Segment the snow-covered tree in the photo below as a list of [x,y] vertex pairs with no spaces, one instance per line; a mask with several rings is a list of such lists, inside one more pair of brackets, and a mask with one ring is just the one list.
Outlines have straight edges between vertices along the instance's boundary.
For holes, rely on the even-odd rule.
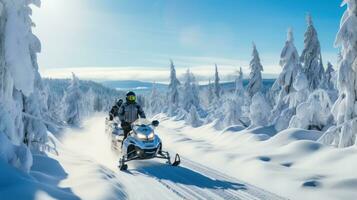
[[202,120],[201,120],[199,115],[195,106],[191,106],[191,107],[188,114],[187,113],[186,119],[186,123],[192,126],[193,127],[198,127],[202,125]]
[[172,60],[169,61],[171,62],[170,69],[170,82],[168,88],[168,112],[169,116],[173,116],[175,113],[179,105],[179,89],[180,83],[178,79],[177,80],[176,72],[174,64]]
[[333,107],[332,111],[338,126],[331,127],[323,136],[320,141],[327,144],[332,144],[339,147],[346,147],[356,145],[357,131],[357,64],[357,21],[357,0],[344,0],[344,5],[347,4],[347,9],[344,14],[341,21],[340,29],[337,35],[335,45],[341,47],[341,53],[342,59],[340,63],[338,74],[338,84],[339,96]]
[[235,80],[235,94],[238,96],[243,96],[245,92],[244,90],[243,81],[243,72],[241,67],[240,69],[237,73]]
[[209,79],[208,87],[207,89],[207,93],[208,103],[211,104],[215,97],[214,92],[213,86],[211,82],[211,79]]
[[250,106],[250,113],[251,125],[252,127],[259,126],[267,126],[268,124],[270,114],[271,110],[271,106],[268,104],[266,98],[260,91],[253,96],[251,105]]
[[336,72],[333,67],[333,65],[329,62],[328,62],[326,71],[325,72],[324,80],[325,84],[325,87],[330,90],[335,89],[336,83],[335,85],[336,77]]
[[194,74],[190,72],[189,68],[185,73],[184,78],[184,84],[182,90],[182,108],[188,112],[190,111],[192,106],[193,106],[197,109],[200,109],[199,93],[198,88]]
[[244,100],[244,96],[238,97],[234,95],[233,96],[232,98],[228,98],[225,100],[221,109],[223,109],[225,114],[222,116],[224,116],[223,120],[222,127],[223,128],[233,125],[239,125],[246,126],[247,123],[243,121],[244,111],[243,112]]
[[276,130],[279,131],[283,130],[289,127],[290,122],[292,118],[296,113],[296,109],[301,103],[305,102],[309,95],[308,82],[308,81],[305,75],[302,71],[300,71],[295,78],[293,85],[295,91],[291,93],[286,96],[283,101],[287,103],[288,107],[282,110],[280,114],[276,119],[274,123],[275,127]]
[[262,89],[263,84],[262,83],[262,76],[261,72],[263,71],[263,67],[261,63],[257,49],[255,44],[253,44],[253,48],[252,59],[250,63],[250,69],[251,71],[249,77],[250,79],[247,87],[247,91],[250,96],[253,97],[256,93],[261,91]]
[[40,95],[41,85],[41,78],[38,73],[37,58],[36,54],[40,51],[40,43],[38,39],[32,32],[33,23],[30,17],[32,13],[31,4],[39,5],[41,1],[27,0],[28,1],[21,0],[17,1],[9,0],[0,0],[0,99],[0,158],[6,162],[27,172],[28,172],[32,164],[32,158],[31,153],[28,147],[33,148],[38,147],[40,143],[45,143],[47,139],[46,125],[43,124],[42,111],[46,108],[41,105],[42,99]]
[[79,79],[74,75],[76,74],[72,73],[72,78],[70,86],[67,89],[65,95],[65,103],[66,107],[65,116],[66,123],[72,126],[79,126],[81,121],[81,113],[80,106],[82,95],[79,86]]
[[[277,121],[286,120],[289,122],[290,118],[285,114],[288,114],[291,118],[291,112],[285,111],[288,107],[288,102],[286,102],[286,98],[290,93],[295,92],[293,85],[295,79],[297,75],[301,70],[301,67],[297,50],[294,44],[294,39],[292,29],[288,30],[287,40],[281,54],[280,63],[282,70],[271,91],[271,95],[277,95],[277,101],[273,103],[276,104],[275,105],[270,118],[271,123],[276,125],[277,123],[279,124],[275,128],[279,131],[288,127],[288,123],[283,123],[286,125],[282,127],[282,123]],[[280,89],[278,93],[274,91],[274,87]]]
[[151,93],[147,101],[148,101],[147,111],[148,109],[148,114],[152,115],[160,113],[162,110],[163,103],[162,102],[162,98],[163,98],[160,94],[157,88],[156,83],[153,83]]
[[318,39],[318,35],[312,21],[312,17],[309,13],[307,16],[307,26],[308,24],[307,30],[305,34],[304,47],[304,49],[301,56],[301,61],[303,65],[303,69],[306,75],[309,82],[309,88],[310,90],[314,90],[318,88],[319,87],[323,77],[324,73],[323,63],[322,60],[320,43]]
[[92,88],[90,88],[84,93],[82,93],[82,100],[80,104],[80,109],[82,117],[86,117],[95,112],[94,107],[96,96]]
[[319,130],[326,130],[331,122],[332,118],[331,111],[332,104],[328,94],[325,90],[320,89],[313,92],[306,101],[298,105],[296,109],[296,114],[292,118],[289,125],[290,128],[297,128]]
[[280,66],[282,67],[282,71],[279,76],[277,80],[278,85],[281,87],[281,92],[283,96],[283,97],[292,92],[293,90],[293,83],[295,78],[299,71],[301,71],[301,67],[299,59],[299,55],[296,48],[294,44],[294,38],[292,29],[289,29],[288,32],[287,40],[281,54],[280,61]]
[[215,65],[215,73],[214,88],[214,93],[216,98],[219,99],[221,95],[221,93],[220,80],[218,71],[218,67],[216,63]]

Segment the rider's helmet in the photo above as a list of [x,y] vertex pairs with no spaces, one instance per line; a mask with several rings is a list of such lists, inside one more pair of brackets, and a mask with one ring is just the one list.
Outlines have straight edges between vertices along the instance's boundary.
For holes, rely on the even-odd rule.
[[136,100],[136,94],[134,92],[130,91],[126,94],[126,100],[130,103],[134,103]]

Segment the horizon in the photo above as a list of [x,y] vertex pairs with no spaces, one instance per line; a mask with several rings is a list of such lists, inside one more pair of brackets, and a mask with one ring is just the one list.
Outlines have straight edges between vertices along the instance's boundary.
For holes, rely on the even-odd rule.
[[[248,2],[231,0],[222,2],[215,0],[204,1],[200,0],[193,2],[172,0],[168,1],[157,0],[153,1],[123,1],[105,0],[100,2],[92,0],[49,0],[42,3],[42,8],[37,8],[33,15],[33,19],[36,25],[34,32],[42,42],[43,48],[38,60],[42,76],[53,78],[68,78],[73,71],[79,77],[86,80],[138,80],[154,82],[168,82],[170,59],[173,59],[179,75],[183,74],[188,68],[198,77],[199,81],[206,81],[213,76],[215,62],[219,67],[219,71],[223,81],[228,81],[238,68],[242,67],[246,77],[249,73],[249,64],[251,52],[251,42],[256,42],[264,69],[263,78],[277,77],[281,70],[279,63],[280,54],[286,40],[286,33],[289,27],[293,27],[295,38],[295,44],[300,54],[303,48],[303,38],[307,27],[305,17],[307,13],[311,14],[320,39],[324,64],[330,61],[336,67],[338,50],[333,45],[343,11],[338,0],[334,0],[327,4],[322,0],[317,0],[312,3],[308,0],[293,0],[286,2],[275,0],[268,1],[256,0]],[[53,35],[54,30],[57,34]]]

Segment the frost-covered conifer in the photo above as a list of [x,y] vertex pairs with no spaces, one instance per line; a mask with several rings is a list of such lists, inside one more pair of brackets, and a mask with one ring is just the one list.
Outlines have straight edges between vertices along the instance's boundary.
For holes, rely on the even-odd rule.
[[171,59],[170,72],[170,82],[168,88],[168,112],[169,116],[173,116],[175,113],[179,105],[179,89],[180,83],[176,76],[176,72],[174,64],[172,60]]
[[309,13],[307,16],[307,26],[308,24],[307,30],[305,34],[304,47],[304,49],[301,56],[301,61],[303,65],[303,69],[307,78],[309,82],[309,88],[310,90],[314,90],[318,88],[319,87],[323,77],[324,73],[323,63],[322,60],[320,42],[319,42],[317,33],[312,21],[312,17]]
[[162,110],[162,102],[161,102],[163,97],[159,94],[156,84],[157,83],[153,83],[151,93],[148,100],[149,104],[148,105],[148,113],[152,115],[160,113]]
[[67,89],[65,95],[65,103],[67,107],[66,108],[65,117],[67,124],[71,125],[72,126],[79,126],[81,121],[80,105],[82,96],[79,86],[79,79],[74,75],[76,74],[72,73],[72,79],[70,85]]
[[211,82],[211,79],[209,79],[209,81],[207,91],[208,104],[211,104],[214,99],[214,95],[215,97],[214,93],[213,86]]
[[268,104],[266,98],[260,91],[253,96],[251,105],[250,106],[250,116],[251,124],[253,127],[256,126],[267,126],[268,124],[270,114],[271,110],[271,106]]
[[[286,102],[286,97],[291,93],[295,92],[293,84],[297,75],[301,70],[301,67],[297,50],[294,44],[294,39],[292,29],[288,30],[287,40],[281,54],[280,65],[283,69],[278,78],[274,84],[274,87],[280,88],[280,92],[272,92],[271,96],[272,95],[277,95],[277,100],[271,114],[270,121],[274,124],[279,124],[275,128],[279,131],[288,127],[288,123],[290,119],[287,115],[291,115],[291,112],[283,111],[288,108],[288,102]],[[281,120],[287,120],[287,122],[282,125]]]
[[235,80],[235,94],[238,96],[243,96],[245,92],[244,90],[243,81],[243,72],[241,67],[240,69],[237,73]]
[[332,90],[336,88],[335,86],[337,85],[335,84],[336,78],[336,72],[333,68],[333,65],[329,62],[328,62],[326,71],[325,72],[324,80],[325,82],[325,87],[330,90]]
[[306,101],[298,105],[296,109],[296,114],[292,118],[289,125],[290,128],[299,128],[313,130],[323,130],[327,128],[331,122],[331,110],[332,104],[328,94],[324,89],[320,89],[313,92]]
[[214,93],[216,98],[219,99],[221,95],[221,93],[220,80],[218,71],[218,67],[216,63],[215,65],[215,73],[214,88]]
[[188,112],[189,112],[192,106],[193,106],[197,109],[201,108],[200,107],[199,94],[198,88],[195,77],[190,71],[188,68],[184,76],[184,84],[182,90],[182,108]]
[[28,172],[32,164],[32,157],[28,147],[36,147],[35,143],[45,143],[47,138],[46,128],[42,121],[42,112],[44,108],[40,103],[42,100],[40,96],[41,82],[41,78],[38,73],[37,59],[36,55],[40,50],[40,43],[38,39],[32,32],[33,23],[30,17],[32,13],[31,4],[39,5],[41,1],[25,0],[0,0],[0,99],[0,158],[6,162],[23,170]]
[[186,123],[192,126],[193,127],[198,127],[202,125],[202,122],[200,118],[196,108],[195,106],[191,106],[191,107],[188,114],[187,113],[186,119]]
[[262,89],[262,76],[261,72],[263,71],[263,67],[260,61],[259,54],[256,48],[256,46],[257,45],[253,44],[253,48],[252,59],[250,63],[250,67],[251,71],[249,77],[250,79],[247,87],[247,91],[250,96],[253,97],[256,93],[261,91]]
[[341,21],[340,29],[337,35],[335,45],[341,47],[341,53],[342,59],[340,63],[338,74],[338,82],[337,86],[339,91],[339,96],[332,109],[335,121],[337,122],[337,126],[331,127],[322,137],[319,141],[328,144],[332,144],[339,147],[346,147],[356,145],[357,131],[357,84],[356,86],[357,78],[357,25],[357,0],[344,0],[343,6],[347,4],[347,9],[344,14]]

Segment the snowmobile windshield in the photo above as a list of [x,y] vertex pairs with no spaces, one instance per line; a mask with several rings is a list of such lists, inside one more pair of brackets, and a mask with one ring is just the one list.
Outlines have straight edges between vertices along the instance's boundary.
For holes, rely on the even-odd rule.
[[142,118],[139,118],[141,119],[136,119],[138,120],[134,121],[132,125],[135,126],[148,126],[152,124],[152,122],[146,119]]

